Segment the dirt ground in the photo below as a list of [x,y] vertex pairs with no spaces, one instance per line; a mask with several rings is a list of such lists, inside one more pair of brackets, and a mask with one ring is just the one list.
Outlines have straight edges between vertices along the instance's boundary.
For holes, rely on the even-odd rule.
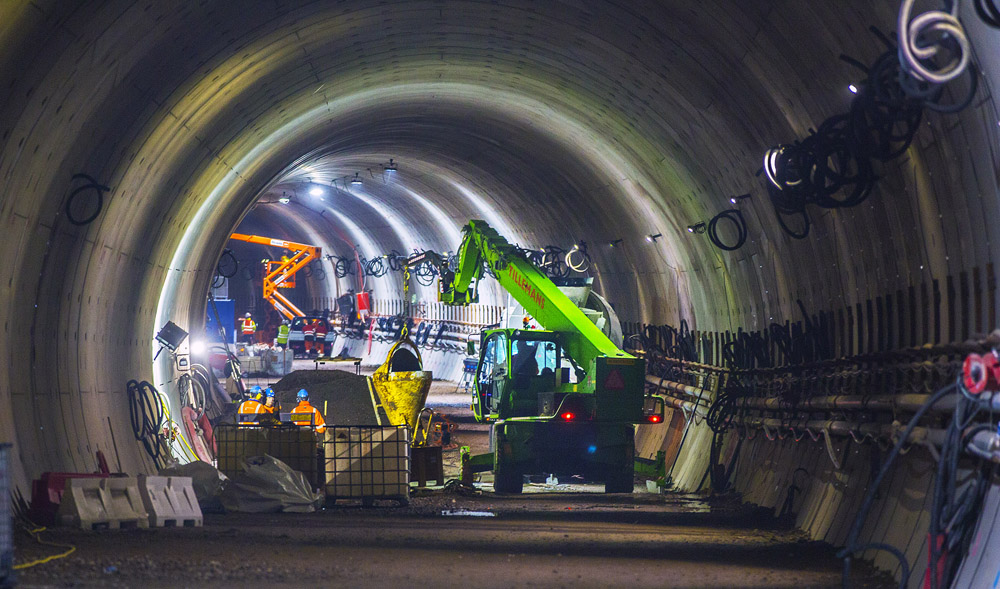
[[[436,488],[416,490],[406,508],[387,500],[367,509],[347,501],[313,514],[246,514],[206,515],[204,528],[86,531],[61,528],[42,533],[42,539],[77,546],[73,555],[19,571],[21,587],[241,587],[266,584],[269,588],[345,586],[582,587],[840,587],[841,564],[832,546],[808,541],[802,533],[784,528],[769,515],[739,504],[738,499],[650,493],[637,483],[635,494],[604,495],[602,485],[567,481],[527,484],[522,496],[495,496],[490,475],[482,476],[475,491]],[[488,444],[488,427],[471,423],[467,394],[456,392],[454,383],[434,382],[428,404],[460,424],[454,441],[481,452]],[[63,550],[39,544],[21,531],[15,537],[16,563],[26,562]],[[854,564],[852,587],[893,587],[892,580],[861,563]],[[458,475],[458,448],[445,451],[446,476]]]

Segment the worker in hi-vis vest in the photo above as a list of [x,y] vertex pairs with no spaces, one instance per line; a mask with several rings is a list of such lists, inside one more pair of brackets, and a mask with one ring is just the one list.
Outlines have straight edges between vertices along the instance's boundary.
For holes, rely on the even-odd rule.
[[290,331],[290,326],[288,321],[284,320],[278,328],[276,340],[276,345],[283,347],[287,347]]
[[314,322],[306,319],[302,328],[303,332],[304,346],[306,355],[310,355],[313,349],[315,340],[316,326]]
[[316,322],[315,335],[315,346],[319,356],[325,356],[325,343],[328,332],[327,321],[326,319],[320,319]]
[[254,335],[257,329],[256,324],[251,317],[251,315],[248,311],[241,323],[241,329],[244,341],[248,345],[254,344]]
[[[324,417],[321,412],[309,403],[309,393],[304,389],[300,389],[297,394],[298,403],[291,413],[293,417],[293,423],[300,426],[314,426],[317,433],[322,433],[326,430]],[[311,413],[312,418],[305,418]]]
[[273,410],[267,408],[262,402],[263,394],[262,388],[258,385],[256,385],[248,391],[249,398],[241,403],[237,409],[239,425],[244,426],[255,426],[259,425],[259,418],[255,417],[251,419],[245,416],[269,413]]

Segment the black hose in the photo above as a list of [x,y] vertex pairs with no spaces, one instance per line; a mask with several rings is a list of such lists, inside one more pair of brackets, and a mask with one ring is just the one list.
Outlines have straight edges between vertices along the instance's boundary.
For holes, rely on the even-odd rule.
[[239,264],[237,259],[231,249],[227,248],[223,250],[223,251],[217,264],[216,273],[225,278],[231,278],[235,276],[239,268]]
[[[738,249],[744,245],[748,235],[747,225],[741,211],[735,208],[723,211],[718,214],[709,221],[707,231],[710,241],[718,248],[727,251],[733,251]],[[718,222],[724,219],[727,220],[735,225],[737,232],[737,238],[734,244],[730,245],[723,242],[718,235]]]
[[[887,457],[878,474],[869,486],[861,508],[858,512],[853,523],[844,548],[836,555],[844,560],[843,577],[842,581],[845,589],[849,588],[851,561],[852,555],[865,548],[857,544],[862,527],[874,502],[876,494],[883,480],[911,434],[928,410],[946,396],[955,392],[956,384],[951,384],[938,391],[922,406],[917,410]],[[899,587],[903,588],[907,587],[909,578],[909,568],[905,565]],[[883,545],[868,545],[882,549],[888,549]]]
[[[77,187],[70,194],[65,205],[65,213],[69,222],[75,225],[80,226],[88,224],[95,220],[103,208],[103,193],[112,189],[101,184],[88,174],[73,174],[72,180],[85,179],[87,183]],[[88,191],[92,191],[96,202],[93,212],[82,218],[75,217],[73,212],[74,204],[79,196]]]
[[147,381],[137,381],[133,379],[127,382],[127,394],[129,405],[130,419],[135,439],[142,443],[157,469],[162,468],[165,463],[164,459],[168,454],[165,441],[160,431],[164,418],[163,408],[156,388]]
[[989,26],[1000,29],[1000,4],[996,4],[996,0],[975,0],[973,3],[977,14],[982,21]]

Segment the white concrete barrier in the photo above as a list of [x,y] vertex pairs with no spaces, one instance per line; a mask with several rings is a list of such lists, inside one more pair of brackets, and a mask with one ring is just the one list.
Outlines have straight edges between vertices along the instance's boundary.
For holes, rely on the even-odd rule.
[[148,516],[143,505],[136,479],[132,477],[113,477],[111,478],[75,478],[67,480],[59,511],[61,523],[88,529],[107,527],[111,529],[128,528],[145,528],[149,526]]
[[154,527],[199,527],[203,525],[203,516],[193,489],[191,477],[169,477],[140,475],[138,481],[138,489],[148,516],[149,526]]

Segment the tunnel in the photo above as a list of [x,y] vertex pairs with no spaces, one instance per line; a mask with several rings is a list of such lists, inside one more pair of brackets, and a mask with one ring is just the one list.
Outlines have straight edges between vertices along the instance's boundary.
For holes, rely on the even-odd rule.
[[[997,522],[998,481],[990,459],[954,449],[953,413],[962,402],[985,404],[960,425],[997,426],[982,398],[919,410],[938,389],[957,384],[967,354],[989,355],[997,342],[996,241],[1000,240],[1000,105],[992,94],[1000,74],[1000,14],[995,1],[918,3],[911,13],[954,11],[962,29],[925,34],[960,57],[961,74],[940,84],[910,81],[902,115],[872,98],[889,85],[901,93],[900,5],[859,0],[820,3],[783,0],[680,2],[470,0],[177,2],[31,0],[0,3],[0,241],[3,336],[0,340],[0,442],[10,442],[8,484],[26,497],[41,472],[90,472],[99,449],[124,473],[155,473],[154,463],[132,436],[126,382],[148,380],[166,395],[170,412],[180,414],[176,367],[154,338],[168,320],[193,334],[203,330],[225,250],[248,272],[228,279],[229,295],[257,316],[268,306],[251,286],[250,271],[283,251],[229,241],[233,231],[319,245],[324,255],[295,289],[302,309],[330,310],[343,295],[369,291],[377,313],[395,315],[410,296],[442,314],[433,283],[405,290],[397,273],[336,272],[341,267],[422,251],[455,252],[468,220],[483,219],[510,242],[529,249],[586,247],[589,277],[622,321],[626,349],[646,359],[646,389],[666,399],[665,425],[637,428],[635,457],[662,465],[661,479],[674,493],[736,493],[741,501],[785,517],[808,540],[843,546],[892,545],[902,557],[870,546],[855,555],[899,581],[908,562],[910,588],[923,584],[938,480],[945,475],[978,489],[948,567],[957,587],[994,580],[1000,549],[986,538]],[[464,351],[431,350],[424,360],[441,379],[460,380]],[[341,345],[366,366],[379,365],[388,347],[358,338]],[[486,279],[476,309],[507,309],[508,293]],[[807,151],[827,171],[824,179],[793,169]],[[922,436],[893,450],[914,415]],[[813,182],[822,196],[800,196],[802,183]],[[867,133],[846,138],[861,117]]]

